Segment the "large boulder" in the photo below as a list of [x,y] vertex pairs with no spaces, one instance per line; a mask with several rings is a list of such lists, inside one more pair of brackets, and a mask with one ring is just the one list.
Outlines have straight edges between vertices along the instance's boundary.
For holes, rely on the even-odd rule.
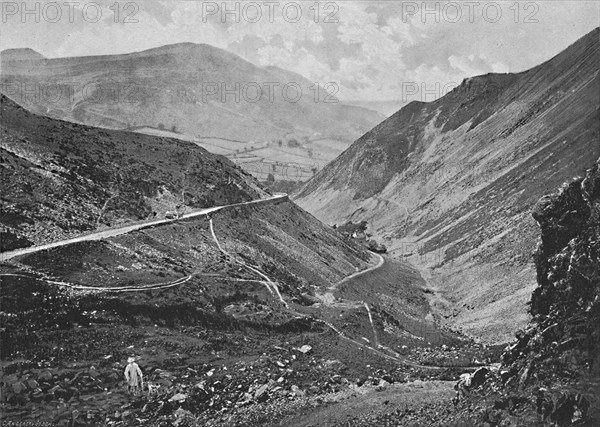
[[[532,215],[541,227],[541,242],[535,254],[538,286],[534,291],[531,302],[531,315],[548,316],[552,305],[559,306],[576,301],[582,296],[587,300],[593,299],[593,288],[600,280],[596,237],[600,231],[598,221],[600,198],[600,166],[598,163],[588,171],[585,178],[579,178],[566,185],[556,194],[543,197],[533,209]],[[592,275],[587,276],[586,271]]]

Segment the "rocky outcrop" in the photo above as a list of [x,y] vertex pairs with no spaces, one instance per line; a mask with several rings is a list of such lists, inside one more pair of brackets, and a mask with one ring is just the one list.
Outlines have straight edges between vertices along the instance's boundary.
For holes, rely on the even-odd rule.
[[[531,213],[541,228],[541,241],[535,253],[538,287],[534,290],[530,303],[530,314],[534,317],[528,329],[517,331],[517,340],[507,347],[501,358],[502,365],[498,374],[491,377],[481,391],[486,398],[496,397],[495,403],[483,411],[487,425],[515,425],[510,422],[543,422],[552,425],[600,425],[600,405],[596,394],[600,383],[600,262],[600,158],[584,176],[564,185],[557,193],[542,197]],[[519,413],[518,419],[513,417],[515,412]]]
[[[584,367],[597,371],[600,367],[598,355],[600,332],[597,327],[600,322],[600,160],[583,177],[563,186],[558,193],[543,197],[535,207],[532,214],[540,226],[542,238],[535,254],[538,285],[532,294],[530,312],[533,317],[533,325],[524,332],[519,333],[517,342],[510,347],[503,357],[504,364],[521,372],[523,361],[531,362],[541,359],[552,361],[563,359],[566,352],[577,352],[577,363],[569,363],[564,367],[572,371]],[[537,362],[530,373],[540,368]],[[561,372],[554,371],[555,376]]]

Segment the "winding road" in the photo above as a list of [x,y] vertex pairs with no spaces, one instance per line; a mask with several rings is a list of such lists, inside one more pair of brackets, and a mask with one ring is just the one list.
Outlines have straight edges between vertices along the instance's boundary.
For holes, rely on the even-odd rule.
[[335,305],[339,307],[345,306],[348,308],[356,308],[360,306],[360,302],[352,303],[337,302],[333,294],[336,289],[341,285],[346,282],[352,279],[368,273],[373,271],[383,266],[386,260],[380,255],[376,253],[372,252],[372,254],[378,257],[378,263],[375,265],[359,271],[357,271],[330,286],[325,293],[316,295],[318,298],[326,304],[331,306]]
[[202,209],[197,211],[185,214],[178,218],[149,221],[96,232],[68,239],[46,244],[10,251],[0,253],[0,262],[5,261],[18,256],[39,252],[41,251],[85,241],[93,241],[100,240],[156,226],[174,223],[183,220],[209,214],[227,208],[255,204],[261,204],[280,199],[287,199],[288,195],[283,193],[279,193],[269,197],[245,202]]
[[372,252],[372,254],[378,257],[378,262],[376,265],[354,273],[346,277],[338,282],[331,288],[329,289],[334,289],[338,287],[340,285],[356,277],[366,274],[379,268],[383,266],[385,259],[380,255],[376,253]]
[[[209,214],[226,208],[246,205],[267,203],[275,200],[288,198],[288,194],[276,194],[269,197],[252,201],[203,209],[183,215],[179,218],[150,221],[97,232],[69,239],[38,246],[0,253],[0,261],[5,261],[21,255],[29,254],[84,241],[94,241],[116,236],[147,228],[174,223],[187,219]],[[215,233],[213,219],[209,217],[210,231],[214,241],[222,253],[229,259],[258,275],[265,280],[244,280],[258,282],[264,284],[272,295],[277,297],[284,306],[294,314],[326,325],[340,337],[364,349],[375,353],[382,357],[412,366],[434,370],[443,368],[427,365],[423,365],[410,361],[389,348],[379,344],[370,309],[366,302],[356,303],[364,306],[368,313],[375,340],[375,348],[364,344],[348,336],[334,325],[327,321],[303,314],[291,309],[282,296],[276,283],[256,267],[238,259],[223,249]],[[84,286],[45,279],[41,279],[51,284],[67,287],[74,290],[104,292],[134,292],[164,289],[183,285],[193,277],[202,274],[194,273],[171,282],[139,286],[103,287]],[[372,253],[379,259],[377,264],[360,271],[353,273],[331,286],[328,290],[332,298],[334,289],[349,280],[371,272],[383,266],[386,261],[380,254]],[[18,274],[4,273],[0,276],[21,276]]]

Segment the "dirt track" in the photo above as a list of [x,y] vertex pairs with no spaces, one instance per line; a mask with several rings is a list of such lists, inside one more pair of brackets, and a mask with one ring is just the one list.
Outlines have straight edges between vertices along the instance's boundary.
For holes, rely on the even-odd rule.
[[369,425],[369,420],[395,409],[403,410],[434,402],[441,404],[450,404],[454,394],[452,381],[416,381],[412,382],[387,385],[381,388],[373,387],[350,388],[338,393],[325,396],[322,405],[303,410],[296,414],[287,417],[277,425],[298,427],[319,426]]
[[283,298],[276,283],[271,280],[267,275],[263,273],[257,268],[249,265],[243,261],[238,259],[227,252],[223,249],[217,237],[215,232],[213,222],[212,217],[209,222],[211,234],[220,251],[226,256],[230,259],[262,277],[266,280],[260,283],[264,283],[267,288],[272,295],[276,294],[280,302],[288,309],[288,304]]

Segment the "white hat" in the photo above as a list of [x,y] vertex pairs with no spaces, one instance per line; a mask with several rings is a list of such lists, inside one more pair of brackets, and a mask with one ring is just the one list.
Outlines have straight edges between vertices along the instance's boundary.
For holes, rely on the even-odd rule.
[[129,357],[127,360],[128,363],[132,363],[135,362],[135,357]]

